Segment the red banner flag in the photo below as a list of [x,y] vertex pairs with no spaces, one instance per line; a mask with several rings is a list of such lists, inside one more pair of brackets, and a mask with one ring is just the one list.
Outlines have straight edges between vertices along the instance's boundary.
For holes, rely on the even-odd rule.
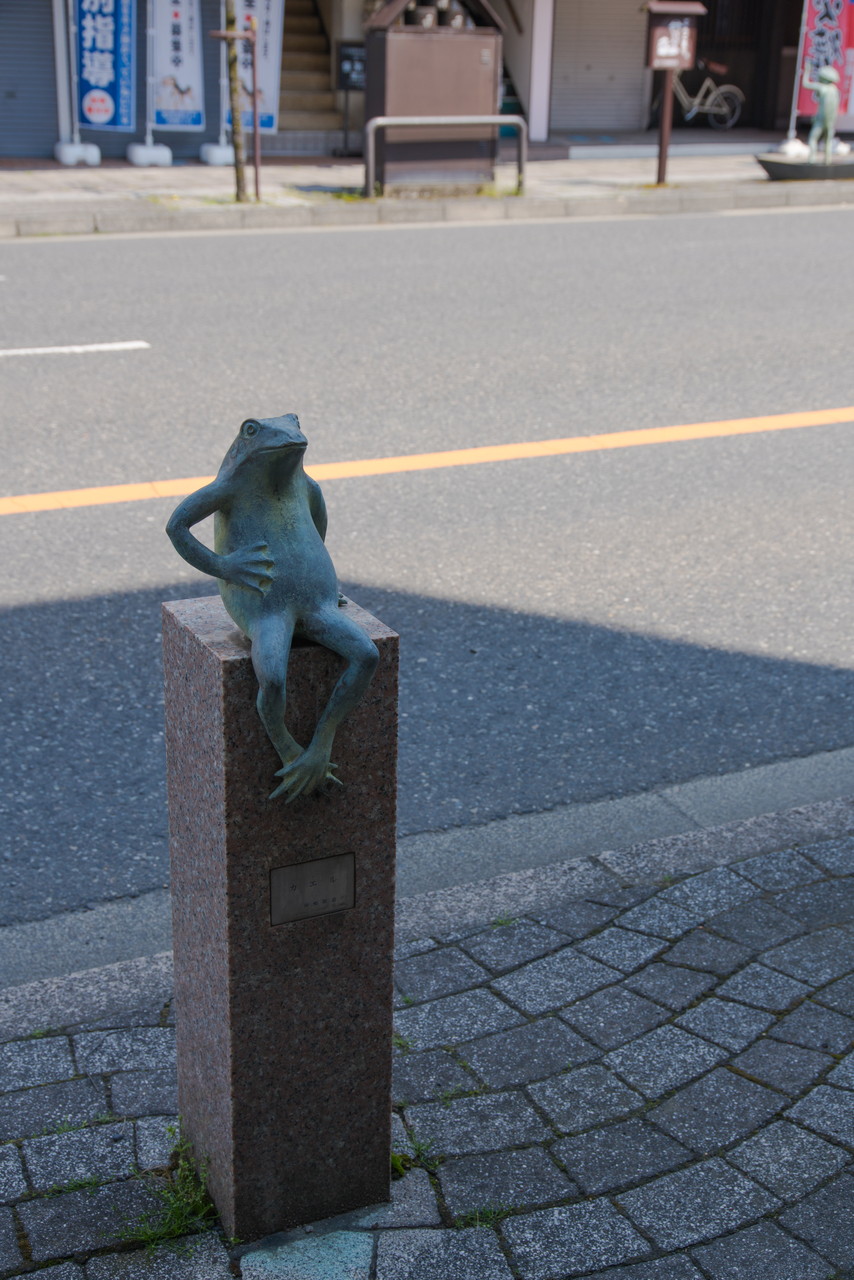
[[797,111],[799,115],[814,116],[817,110],[817,100],[814,91],[803,88],[802,82],[805,69],[813,80],[822,66],[833,65],[840,74],[840,115],[846,115],[852,105],[852,81],[854,77],[854,2],[850,0],[808,0],[807,4],[805,38],[798,81]]

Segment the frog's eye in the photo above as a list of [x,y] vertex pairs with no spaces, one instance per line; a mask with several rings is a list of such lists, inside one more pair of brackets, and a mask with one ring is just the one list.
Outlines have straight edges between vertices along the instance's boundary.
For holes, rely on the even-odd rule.
[[246,437],[251,437],[256,435],[259,429],[258,424],[253,422],[246,422],[242,429],[242,434]]

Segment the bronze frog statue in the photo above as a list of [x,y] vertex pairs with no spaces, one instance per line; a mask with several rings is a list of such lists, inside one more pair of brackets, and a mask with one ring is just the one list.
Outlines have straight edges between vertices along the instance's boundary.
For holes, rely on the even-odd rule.
[[[330,781],[340,784],[330,757],[336,729],[361,698],[374,673],[379,655],[375,645],[359,626],[339,610],[338,578],[324,542],[328,518],[320,487],[304,470],[303,461],[308,442],[294,413],[274,418],[248,418],[242,425],[214,480],[184,499],[171,515],[166,531],[178,553],[195,568],[216,578],[226,611],[251,642],[251,658],[259,685],[257,711],[283,765],[275,776],[282,779],[269,798],[286,794],[288,803]],[[310,639],[340,655],[346,663],[306,749],[301,748],[285,727],[286,674],[293,637]],[[191,526],[214,514],[214,550],[209,549],[190,532]]]

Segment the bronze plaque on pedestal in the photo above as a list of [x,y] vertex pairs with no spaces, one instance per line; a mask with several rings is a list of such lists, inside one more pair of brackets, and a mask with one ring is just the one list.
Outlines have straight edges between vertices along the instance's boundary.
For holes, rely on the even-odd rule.
[[355,906],[354,877],[354,853],[347,853],[305,863],[271,869],[270,876],[271,924],[278,925],[347,909]]

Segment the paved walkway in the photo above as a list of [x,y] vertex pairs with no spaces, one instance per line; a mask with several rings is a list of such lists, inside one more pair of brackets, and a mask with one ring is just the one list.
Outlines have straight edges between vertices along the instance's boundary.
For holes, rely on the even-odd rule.
[[[210,1220],[180,1241],[145,1251],[134,1222],[163,1217],[177,1105],[167,956],[3,992],[0,1008],[0,1274],[54,1280],[361,1280],[848,1280],[854,1273],[854,802],[836,801],[505,877],[455,892],[453,902],[422,894],[401,909],[394,1074],[394,1141],[398,1170],[391,1203],[248,1245],[230,1245]],[[505,905],[491,921],[473,918],[486,901]]]
[[[854,203],[854,184],[841,181],[770,183],[752,155],[715,137],[704,149],[693,130],[690,143],[676,135],[665,188],[655,188],[656,160],[649,152],[655,136],[633,146],[612,148],[566,144],[533,149],[527,172],[524,198],[511,195],[517,178],[510,147],[497,168],[495,194],[478,198],[396,198],[360,200],[365,171],[361,161],[265,159],[262,172],[262,204],[233,205],[233,170],[186,162],[170,168],[138,168],[119,161],[107,161],[98,168],[65,168],[52,161],[0,160],[0,238],[37,235],[318,226],[421,222],[472,221],[681,212]],[[753,150],[770,149],[780,140],[778,135],[756,136]]]

